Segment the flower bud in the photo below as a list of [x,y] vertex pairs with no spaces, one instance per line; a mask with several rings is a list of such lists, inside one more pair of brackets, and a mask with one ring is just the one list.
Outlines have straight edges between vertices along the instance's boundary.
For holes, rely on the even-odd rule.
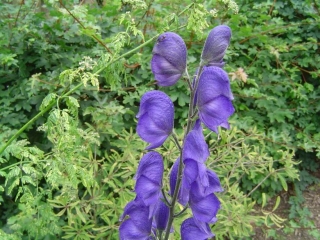
[[186,69],[187,55],[187,51],[186,46],[182,38],[178,34],[171,32],[166,32],[160,35],[152,51],[153,55],[151,62],[151,69],[159,86],[170,86],[175,84],[180,78],[184,73]]
[[201,57],[203,64],[203,65],[207,65],[221,67],[221,69],[224,65],[223,58],[228,47],[230,42],[231,34],[231,30],[228,26],[224,25],[219,25],[211,30],[206,40],[202,53]]

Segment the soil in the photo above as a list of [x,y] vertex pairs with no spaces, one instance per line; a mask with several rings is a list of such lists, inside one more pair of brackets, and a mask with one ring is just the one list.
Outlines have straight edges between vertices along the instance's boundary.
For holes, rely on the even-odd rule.
[[[292,240],[290,239],[299,240],[320,240],[320,238],[316,238],[307,233],[312,230],[318,231],[320,237],[320,184],[316,184],[308,187],[303,193],[304,199],[303,207],[307,207],[311,213],[310,221],[313,221],[316,228],[308,228],[298,227],[294,229],[293,233],[285,233],[284,228],[276,227],[275,225],[276,235],[278,237],[268,238],[266,233],[268,229],[265,227],[263,228],[259,227],[255,228],[255,235],[251,238],[254,240]],[[283,192],[279,195],[281,198],[281,202],[278,208],[275,213],[282,218],[288,219],[281,225],[285,226],[289,226],[289,208],[290,210],[289,198],[294,195],[294,191],[289,191],[287,192]],[[268,203],[267,208],[270,212],[275,204],[276,197]],[[298,223],[299,226],[303,225]],[[319,178],[320,176],[316,176]]]

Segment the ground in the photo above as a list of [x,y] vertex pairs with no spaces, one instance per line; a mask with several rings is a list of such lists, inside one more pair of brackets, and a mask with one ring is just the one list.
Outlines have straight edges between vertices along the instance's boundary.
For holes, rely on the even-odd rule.
[[[296,228],[290,228],[294,231],[291,233],[287,233],[289,228],[282,227],[284,228],[273,227],[276,231],[276,237],[268,238],[266,236],[266,228],[261,228],[257,227],[255,230],[255,235],[251,238],[254,240],[289,240],[293,239],[298,240],[320,240],[320,184],[316,184],[308,187],[303,193],[305,201],[303,204],[303,207],[307,207],[311,213],[311,218],[307,218],[314,223],[315,228],[307,227],[303,229],[303,223],[301,222],[298,223]],[[279,195],[281,198],[281,203],[278,208],[275,212],[282,218],[286,218],[287,220],[282,226],[290,226],[289,220],[289,208],[290,210],[289,198],[294,195],[294,192],[289,190],[288,192],[283,192]],[[275,198],[270,201],[268,205],[270,212],[275,204]],[[315,236],[311,236],[308,232],[312,230],[315,232]],[[299,219],[296,220],[299,221]]]

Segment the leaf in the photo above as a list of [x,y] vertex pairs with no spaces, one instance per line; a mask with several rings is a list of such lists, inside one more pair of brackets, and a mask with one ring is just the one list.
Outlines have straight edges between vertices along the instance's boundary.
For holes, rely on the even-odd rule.
[[264,193],[262,193],[262,208],[265,207],[267,199],[266,194]]
[[281,173],[277,175],[280,181],[282,186],[285,191],[288,191],[288,187],[287,183],[285,179],[282,175]]
[[40,106],[40,111],[42,111],[51,104],[55,102],[57,98],[57,95],[55,93],[51,93],[47,95],[43,100],[41,105]]
[[281,200],[280,196],[277,196],[276,202],[274,207],[272,211],[273,212],[277,209],[279,205]]

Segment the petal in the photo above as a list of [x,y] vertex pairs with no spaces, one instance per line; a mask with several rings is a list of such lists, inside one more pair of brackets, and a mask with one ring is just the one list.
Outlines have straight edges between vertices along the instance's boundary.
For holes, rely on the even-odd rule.
[[126,219],[121,225],[119,229],[120,236],[120,240],[133,240],[137,239],[146,240],[148,239],[151,232],[151,225],[150,227],[150,231],[144,231],[144,229],[140,229],[131,219]]
[[195,125],[192,131],[189,132],[186,138],[185,143],[183,149],[183,158],[186,159],[192,159],[196,161],[201,163],[205,162],[208,157],[210,153],[209,152],[208,146],[205,141],[202,131],[202,128],[199,120],[197,121],[196,121]]
[[157,90],[153,90],[148,92],[143,95],[141,99],[139,111],[137,115],[138,121],[137,132],[140,137],[151,145],[146,149],[150,149],[158,147],[163,144],[166,139],[171,133],[173,128],[174,114],[174,108],[173,104],[171,100],[166,94],[162,92]]
[[[196,223],[194,218],[188,218],[182,223],[180,231],[181,231],[181,239],[184,240],[202,240],[210,238],[214,236],[214,234],[212,234],[208,224],[204,223]],[[201,226],[198,225],[200,224]]]
[[167,32],[160,35],[153,49],[153,57],[151,63],[151,69],[154,74],[157,81],[160,86],[170,86],[174,84],[181,76],[185,71],[186,67],[187,51],[186,46],[182,38],[178,34],[171,32]]
[[152,181],[146,177],[145,176],[141,176],[137,181],[135,187],[135,191],[138,197],[140,197],[143,201],[146,206],[150,206],[151,205],[156,204],[159,199],[160,195],[161,185]]
[[199,96],[198,103],[200,105],[204,104],[211,99],[216,97],[220,95],[223,95],[227,97],[231,100],[235,99],[234,98],[233,95],[231,91],[229,78],[227,73],[222,69],[218,67],[215,67],[212,66],[208,67],[204,67],[199,80],[198,88],[197,92]]
[[203,197],[201,193],[197,183],[193,183],[190,192],[190,197],[189,202],[194,218],[195,218],[200,221],[204,222],[209,223],[216,220],[216,215],[218,211],[220,208],[220,202],[216,196],[213,193]]
[[135,174],[135,179],[137,180],[142,176],[144,176],[149,179],[155,183],[161,186],[164,168],[163,159],[161,155],[157,152],[153,151],[150,152],[146,153],[142,158],[139,163],[136,175]]
[[169,177],[170,190],[169,192],[170,196],[173,196],[174,194],[177,178],[179,165],[180,160],[180,156],[179,159],[178,157],[171,168],[170,174]]
[[195,161],[191,159],[186,159],[184,162],[185,166],[183,171],[184,171],[183,179],[182,179],[184,182],[186,187],[190,189],[191,185],[197,178],[199,174],[198,171],[198,163]]
[[156,80],[157,80],[157,84],[160,86],[169,86],[173,85],[179,80],[183,73],[183,72],[180,71],[163,57],[157,54],[156,54],[152,56],[151,64],[151,68]]
[[159,230],[165,230],[166,228],[169,216],[169,207],[161,200],[160,199],[158,207],[155,213],[155,216],[154,216],[156,228]]
[[[225,122],[227,121],[230,116],[234,113],[234,108],[232,104],[230,99],[224,96],[220,96],[213,99],[205,104],[201,106],[198,106],[199,110],[199,116],[201,120],[210,130],[215,132],[218,133],[218,126],[226,126]],[[199,96],[198,99],[200,98]]]
[[214,64],[221,63],[227,49],[229,45],[231,36],[231,30],[228,26],[224,25],[219,25],[211,30],[206,40],[202,53],[201,58],[205,65],[210,64]]
[[145,141],[151,144],[146,148],[147,150],[156,148],[160,146],[164,143],[168,136],[168,134],[157,126],[152,119],[153,118],[150,118],[148,112],[141,117],[139,119],[137,127],[137,132],[140,137]]
[[208,178],[206,165],[202,163],[198,163],[199,179],[198,177],[200,185],[206,188],[207,187],[209,186],[209,180]]
[[221,192],[223,191],[223,187],[222,189],[221,184],[219,178],[215,172],[209,169],[207,169],[207,174],[209,182],[209,186],[206,188],[205,193],[206,194],[208,194],[214,192]]
[[184,71],[186,67],[187,51],[185,43],[181,37],[177,34],[173,32],[165,32],[159,36],[157,42],[154,47],[152,52],[153,54],[157,54],[164,57],[165,59],[182,72],[184,72]]
[[122,221],[128,214],[130,220],[136,227],[139,231],[144,232],[150,233],[151,232],[151,228],[152,220],[149,216],[149,207],[144,204],[142,200],[138,197],[135,198],[135,199],[127,204],[124,210],[124,212],[120,219]]

